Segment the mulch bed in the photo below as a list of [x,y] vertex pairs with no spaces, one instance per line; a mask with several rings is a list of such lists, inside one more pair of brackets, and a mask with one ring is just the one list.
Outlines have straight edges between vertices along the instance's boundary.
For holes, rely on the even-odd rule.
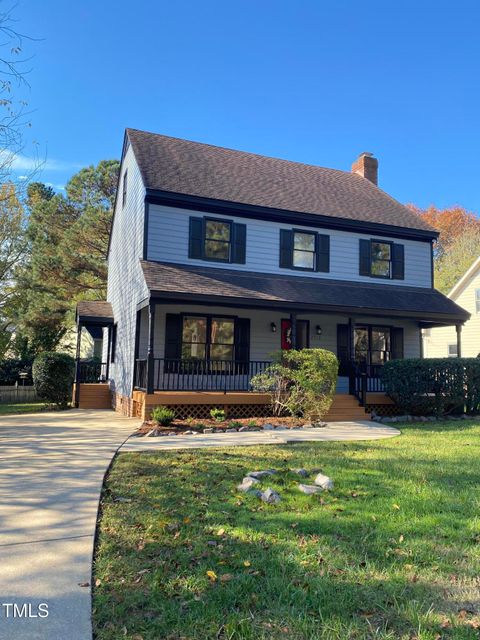
[[139,429],[137,433],[147,433],[153,429],[157,429],[158,432],[171,432],[182,433],[186,431],[194,431],[203,432],[203,429],[209,429],[213,428],[217,431],[224,431],[230,428],[240,428],[245,426],[249,426],[253,429],[257,428],[261,429],[264,424],[280,425],[288,428],[292,428],[304,425],[307,421],[303,419],[288,417],[262,417],[264,418],[235,419],[231,419],[220,422],[212,419],[184,420],[174,420],[170,426],[165,427],[157,425],[155,421],[145,421]]

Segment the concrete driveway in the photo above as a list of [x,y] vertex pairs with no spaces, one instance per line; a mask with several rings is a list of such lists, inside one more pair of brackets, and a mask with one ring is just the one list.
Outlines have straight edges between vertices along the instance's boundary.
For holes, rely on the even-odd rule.
[[104,475],[116,450],[137,427],[138,420],[120,417],[111,411],[70,410],[65,412],[53,412],[0,417],[0,638],[11,640],[89,640],[91,636],[91,565],[98,503]]

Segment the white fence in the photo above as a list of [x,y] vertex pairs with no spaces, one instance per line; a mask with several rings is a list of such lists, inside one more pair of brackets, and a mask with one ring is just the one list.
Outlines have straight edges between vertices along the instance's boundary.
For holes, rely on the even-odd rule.
[[37,394],[34,386],[0,386],[0,404],[34,402],[38,400]]

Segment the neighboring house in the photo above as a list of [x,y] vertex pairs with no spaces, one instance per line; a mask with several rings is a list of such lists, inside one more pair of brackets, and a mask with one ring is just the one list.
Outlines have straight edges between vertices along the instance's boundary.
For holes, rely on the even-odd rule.
[[455,328],[448,327],[423,330],[424,342],[424,357],[455,357],[459,355],[466,357],[476,357],[480,355],[480,256],[460,279],[448,294],[448,298],[468,311],[471,315],[470,319],[466,322],[462,330],[461,353],[458,352],[457,341],[457,334]]
[[368,153],[360,154],[349,173],[128,129],[125,135],[120,176],[108,257],[108,302],[79,304],[78,326],[109,326],[104,352],[105,368],[116,408],[128,414],[142,413],[153,404],[177,405],[178,414],[200,416],[212,405],[234,405],[230,415],[252,412],[257,403],[266,403],[266,396],[251,393],[250,377],[264,369],[273,352],[282,348],[322,347],[335,352],[340,360],[338,393],[359,395],[360,373],[368,375],[368,391],[380,391],[378,373],[388,359],[421,356],[421,329],[447,325],[462,326],[469,314],[432,287],[432,242],[438,235],[426,222],[377,187],[377,160]]

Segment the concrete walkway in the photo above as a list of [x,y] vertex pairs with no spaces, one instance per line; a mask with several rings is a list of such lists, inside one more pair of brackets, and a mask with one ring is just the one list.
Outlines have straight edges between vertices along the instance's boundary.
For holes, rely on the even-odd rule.
[[[122,418],[111,411],[70,410],[65,412],[53,412],[0,417],[0,638],[7,640],[87,640],[91,639],[91,565],[99,496],[105,472],[116,450],[138,425],[138,420]],[[48,604],[48,617],[14,617],[13,606],[4,606],[9,603],[26,604],[22,615],[38,615],[38,604]]]
[[169,450],[206,447],[258,445],[265,444],[283,444],[308,441],[340,441],[375,440],[397,436],[401,433],[395,428],[369,421],[358,421],[354,422],[346,422],[330,423],[326,428],[294,430],[290,429],[278,429],[267,431],[215,434],[203,434],[183,436],[139,437],[130,438],[121,448],[121,452],[161,450]]
[[[0,640],[90,640],[92,636],[91,623],[91,567],[98,503],[104,475],[115,452],[139,424],[138,420],[123,418],[110,411],[71,410],[66,412],[30,414],[0,418]],[[372,440],[399,435],[396,429],[370,422],[334,423],[324,429],[263,431],[259,432],[149,438],[131,438],[121,447],[121,451],[164,450],[185,448],[266,444],[280,444],[305,441]],[[39,604],[48,605],[48,617],[39,617]],[[14,617],[13,602],[17,605],[22,617]]]

